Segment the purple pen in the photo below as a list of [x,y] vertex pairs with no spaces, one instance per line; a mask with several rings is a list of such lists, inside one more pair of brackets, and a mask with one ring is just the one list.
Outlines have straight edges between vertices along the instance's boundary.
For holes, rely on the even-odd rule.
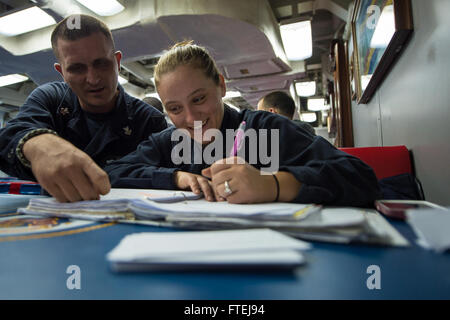
[[230,157],[232,157],[237,156],[237,154],[241,147],[242,147],[245,134],[246,121],[242,121],[237,130],[234,141],[233,147],[230,153]]

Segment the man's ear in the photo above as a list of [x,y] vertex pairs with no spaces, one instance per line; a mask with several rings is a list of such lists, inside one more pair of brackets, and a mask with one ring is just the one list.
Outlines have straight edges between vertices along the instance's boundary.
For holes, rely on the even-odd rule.
[[54,69],[64,77],[63,74],[61,65],[58,63],[54,63]]
[[118,71],[120,71],[121,67],[120,61],[121,62],[122,55],[121,51],[117,51],[114,53],[118,68]]

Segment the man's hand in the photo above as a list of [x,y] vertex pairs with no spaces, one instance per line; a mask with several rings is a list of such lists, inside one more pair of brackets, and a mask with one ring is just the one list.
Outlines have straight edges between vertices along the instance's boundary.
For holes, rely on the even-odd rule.
[[39,183],[48,192],[60,202],[71,202],[85,200],[94,200],[99,199],[101,193],[103,195],[108,193],[111,187],[108,176],[88,155],[65,140],[53,134],[43,134],[30,139],[23,145],[23,152],[26,158],[30,161],[33,173]]

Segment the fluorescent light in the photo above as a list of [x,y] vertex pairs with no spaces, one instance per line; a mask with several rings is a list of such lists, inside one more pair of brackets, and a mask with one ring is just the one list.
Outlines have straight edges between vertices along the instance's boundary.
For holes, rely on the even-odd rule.
[[290,24],[281,25],[280,30],[284,48],[288,59],[294,61],[303,60],[312,56],[312,40],[311,27],[311,23],[308,19],[308,21],[304,21]]
[[241,93],[238,91],[233,91],[229,90],[231,91],[227,91],[225,97],[223,98],[227,99],[230,98],[241,97]]
[[101,16],[111,16],[116,14],[124,10],[124,8],[118,1],[114,0],[95,0],[97,1],[89,0],[77,0],[78,2],[90,10]]
[[295,87],[296,89],[297,95],[304,97],[307,97],[315,95],[316,91],[316,82],[314,81],[308,81],[304,82],[299,82],[295,83]]
[[325,105],[325,99],[323,98],[309,98],[308,101],[308,107],[307,105],[308,110],[313,111],[320,111],[329,109],[330,107],[329,105]]
[[380,16],[377,23],[375,30],[370,43],[370,48],[386,48],[388,45],[395,31],[395,20],[393,8],[393,5],[389,5],[384,7]]
[[16,83],[22,82],[28,80],[28,77],[18,74],[9,74],[11,75],[1,76],[0,79],[0,87],[7,86]]
[[317,120],[317,116],[315,112],[308,112],[306,113],[301,113],[300,117],[301,121],[308,122],[315,122]]
[[118,78],[119,84],[124,85],[122,84],[128,83],[128,79],[127,79],[120,75],[118,75]]
[[25,33],[52,25],[57,22],[49,15],[38,7],[32,7],[27,9],[15,12],[0,18],[0,34],[8,37],[17,35]]

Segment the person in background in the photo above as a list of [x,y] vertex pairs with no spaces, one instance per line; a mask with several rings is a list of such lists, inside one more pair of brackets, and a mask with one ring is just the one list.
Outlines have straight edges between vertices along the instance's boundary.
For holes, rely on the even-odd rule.
[[[0,131],[0,169],[12,176],[30,180],[37,180],[47,192],[61,202],[98,199],[100,195],[108,193],[110,189],[110,180],[102,168],[109,162],[119,158],[135,150],[139,143],[155,132],[159,132],[167,127],[163,114],[145,103],[128,95],[118,83],[118,76],[122,55],[121,51],[116,51],[111,32],[105,24],[96,18],[86,15],[74,15],[66,18],[57,24],[51,36],[52,48],[58,62],[53,66],[61,75],[65,82],[54,82],[42,85],[35,89],[27,99],[16,117],[8,122],[7,126]],[[78,19],[79,27],[73,27],[73,19]]]
[[164,111],[162,103],[158,98],[150,96],[151,97],[146,97],[142,99],[144,102],[152,106],[158,110],[162,113],[164,113]]
[[165,118],[166,121],[169,126],[173,125],[170,119],[164,111],[163,105],[161,101],[157,97],[149,96],[151,97],[146,97],[142,99],[143,101],[159,110],[160,112],[164,114]]
[[296,109],[294,100],[292,99],[290,95],[283,91],[274,91],[261,98],[258,102],[257,106],[257,110],[266,111],[281,115],[287,117],[293,121],[302,128],[314,135],[315,135],[315,129],[309,123],[298,120],[292,120]]
[[[155,84],[165,109],[175,126],[153,135],[139,146],[136,151],[106,166],[113,187],[175,189],[191,190],[198,194],[202,192],[208,201],[225,200],[231,203],[257,203],[278,201],[304,203],[318,203],[332,205],[371,206],[380,194],[377,179],[372,169],[360,160],[337,149],[320,136],[314,136],[299,127],[287,118],[272,113],[248,110],[239,112],[225,105],[222,100],[226,92],[225,81],[207,50],[190,42],[183,42],[175,45],[161,57],[155,68]],[[252,129],[257,133],[257,139],[269,139],[266,145],[272,146],[272,142],[278,143],[279,150],[272,149],[272,154],[279,157],[279,166],[271,172],[263,172],[268,164],[258,156],[260,149],[255,153],[245,152],[245,159],[230,155],[227,143],[222,143],[222,149],[215,150],[221,157],[210,165],[206,158],[196,159],[194,145],[200,145],[200,150],[205,151],[216,138],[209,136],[210,129],[214,129],[225,139],[227,129],[237,129],[245,120],[247,132]],[[179,162],[173,151],[179,146],[179,140],[172,140],[173,135],[181,132],[192,145],[191,152],[186,152],[187,161]],[[259,143],[249,144],[246,136],[243,149],[259,148]]]

